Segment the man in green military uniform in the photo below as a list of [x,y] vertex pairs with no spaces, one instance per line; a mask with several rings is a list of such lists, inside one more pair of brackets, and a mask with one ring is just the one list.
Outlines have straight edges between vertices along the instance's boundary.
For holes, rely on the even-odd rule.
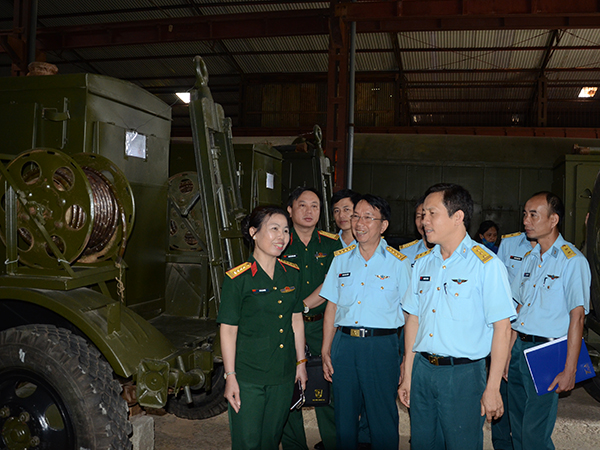
[[[293,227],[289,244],[281,256],[281,259],[296,263],[300,267],[302,280],[299,297],[304,299],[305,309],[304,319],[306,342],[312,355],[320,355],[323,335],[323,318],[326,305],[324,299],[319,296],[320,289],[334,256],[334,251],[343,248],[338,235],[315,229],[320,216],[321,202],[318,192],[312,188],[297,188],[292,192],[288,201],[288,211],[292,219]],[[282,441],[283,450],[307,450],[306,439],[301,411],[292,411],[284,430]],[[324,450],[331,450],[335,448],[335,419],[333,405],[315,408],[319,428]]]

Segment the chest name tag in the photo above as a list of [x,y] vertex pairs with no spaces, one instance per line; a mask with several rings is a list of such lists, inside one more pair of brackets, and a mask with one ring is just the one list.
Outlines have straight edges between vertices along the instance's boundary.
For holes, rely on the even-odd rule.
[[420,276],[419,280],[422,281],[430,281],[430,276]]
[[295,258],[298,256],[294,254],[290,254],[288,255],[282,255],[282,258],[286,259],[291,258]]
[[524,273],[524,277],[530,277],[530,273]]
[[511,255],[510,258],[511,259],[518,261],[522,261],[523,258],[518,256],[515,256]]
[[339,278],[348,277],[352,274],[350,272],[346,272],[344,273],[340,273],[338,276]]
[[252,293],[265,293],[269,292],[269,289],[265,288],[261,288],[259,289],[252,289]]

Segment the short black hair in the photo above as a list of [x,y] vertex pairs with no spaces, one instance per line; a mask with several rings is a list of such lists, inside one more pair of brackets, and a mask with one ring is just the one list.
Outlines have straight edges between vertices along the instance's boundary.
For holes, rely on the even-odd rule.
[[482,235],[486,233],[489,229],[494,228],[496,229],[498,235],[496,241],[497,241],[500,236],[500,230],[498,226],[494,221],[490,220],[484,220],[480,225],[476,233],[475,237],[475,241],[481,244],[481,240],[480,235]]
[[304,192],[309,191],[313,193],[318,197],[320,206],[323,204],[321,195],[315,188],[311,187],[296,187],[290,194],[288,198],[287,207],[292,207],[293,206],[293,202],[297,200]]
[[416,211],[416,208],[424,203],[426,197],[425,193],[424,195],[420,196],[414,204],[414,207]]
[[473,201],[469,192],[463,187],[459,185],[451,183],[439,183],[430,187],[425,194],[426,197],[431,194],[437,192],[443,192],[443,203],[447,210],[449,217],[450,217],[459,210],[463,211],[464,215],[463,222],[468,231],[473,213]]
[[559,196],[551,192],[547,191],[540,191],[531,196],[531,198],[538,196],[545,196],[550,212],[550,214],[557,214],[559,218],[558,226],[562,223],[565,213],[565,209],[564,204]]
[[264,223],[270,217],[277,214],[283,215],[287,219],[288,226],[291,231],[292,223],[290,217],[287,211],[280,206],[272,205],[265,205],[261,206],[258,206],[241,221],[241,229],[245,244],[251,249],[254,250],[254,241],[253,236],[250,235],[250,228],[253,227],[257,229],[258,232]]
[[350,199],[355,206],[359,200],[361,195],[354,191],[350,189],[342,189],[334,193],[331,200],[331,207],[333,208],[334,205],[340,201],[346,198]]
[[382,219],[390,222],[391,216],[391,209],[389,204],[384,198],[370,194],[364,194],[359,197],[357,203],[364,200],[365,201],[374,208],[378,210],[382,216]]

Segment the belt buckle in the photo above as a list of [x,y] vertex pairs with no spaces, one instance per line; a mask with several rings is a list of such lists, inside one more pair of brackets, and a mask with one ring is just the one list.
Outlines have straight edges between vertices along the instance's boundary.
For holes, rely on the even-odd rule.
[[434,365],[439,366],[439,357],[437,356],[431,355],[427,355],[427,357],[429,361],[430,364]]
[[361,334],[362,329],[356,329],[352,328],[350,331],[350,335],[353,337],[362,337]]

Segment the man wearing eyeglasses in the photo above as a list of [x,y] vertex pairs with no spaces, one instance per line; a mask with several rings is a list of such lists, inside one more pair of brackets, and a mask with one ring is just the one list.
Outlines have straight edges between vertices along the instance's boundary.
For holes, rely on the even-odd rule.
[[388,227],[391,214],[389,204],[383,198],[365,194],[356,204],[351,220],[353,233],[357,243],[337,251],[320,293],[328,301],[325,313],[322,352],[324,377],[331,381],[336,405],[335,412],[337,436],[337,448],[347,450],[357,449],[358,443],[359,416],[364,405],[370,430],[372,449],[377,450],[397,449],[399,444],[398,413],[396,404],[397,388],[400,378],[400,366],[398,332],[404,323],[401,299],[410,282],[410,262],[406,256],[388,245],[382,235]]

